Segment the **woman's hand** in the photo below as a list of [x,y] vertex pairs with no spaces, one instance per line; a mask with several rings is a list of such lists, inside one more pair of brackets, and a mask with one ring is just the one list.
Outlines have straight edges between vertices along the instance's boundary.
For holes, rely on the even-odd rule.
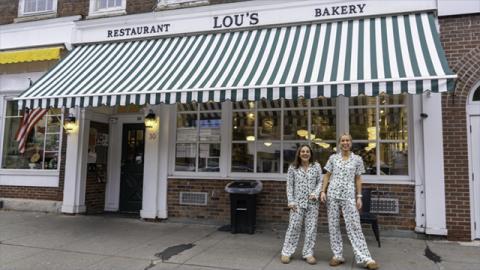
[[323,203],[327,202],[326,201],[326,193],[322,191],[320,194],[320,201]]
[[291,203],[287,205],[289,206],[288,207],[289,209],[294,211],[295,213],[297,210],[297,205],[295,203]]
[[356,206],[359,211],[362,207],[362,198],[357,198],[356,201]]

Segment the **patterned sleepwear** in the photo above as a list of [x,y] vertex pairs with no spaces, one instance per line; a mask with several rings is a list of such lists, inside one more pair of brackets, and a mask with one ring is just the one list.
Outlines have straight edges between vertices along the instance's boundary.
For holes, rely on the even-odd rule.
[[290,256],[295,252],[302,228],[302,223],[305,222],[305,236],[304,245],[302,253],[303,258],[312,256],[316,238],[319,202],[308,200],[308,196],[313,193],[318,198],[322,186],[321,175],[321,167],[317,162],[310,165],[306,171],[300,167],[296,170],[294,166],[289,167],[287,179],[287,192],[288,204],[294,204],[298,207],[296,211],[290,210],[289,226],[286,233],[285,240],[282,251],[282,255],[286,256]]
[[352,153],[348,160],[343,161],[341,153],[331,155],[325,167],[326,170],[331,173],[327,194],[327,208],[331,248],[335,258],[343,261],[343,245],[340,227],[340,211],[342,211],[346,226],[347,233],[354,252],[356,262],[365,264],[372,259],[363,234],[358,211],[356,208],[355,195],[355,176],[363,174],[365,171],[362,158]]

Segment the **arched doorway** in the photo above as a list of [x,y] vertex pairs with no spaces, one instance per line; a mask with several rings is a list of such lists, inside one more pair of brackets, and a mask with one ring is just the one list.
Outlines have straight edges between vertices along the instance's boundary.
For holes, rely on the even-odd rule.
[[470,93],[467,103],[467,121],[468,127],[469,161],[470,184],[472,227],[472,238],[476,239],[480,239],[480,80],[474,87]]

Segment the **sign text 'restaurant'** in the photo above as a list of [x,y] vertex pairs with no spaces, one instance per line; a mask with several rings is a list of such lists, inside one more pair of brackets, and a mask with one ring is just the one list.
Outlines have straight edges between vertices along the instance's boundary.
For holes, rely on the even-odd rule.
[[159,25],[145,26],[129,27],[117,29],[109,30],[107,30],[107,38],[119,37],[130,36],[134,36],[150,34],[154,34],[158,33],[169,32],[169,30],[170,24],[157,24]]

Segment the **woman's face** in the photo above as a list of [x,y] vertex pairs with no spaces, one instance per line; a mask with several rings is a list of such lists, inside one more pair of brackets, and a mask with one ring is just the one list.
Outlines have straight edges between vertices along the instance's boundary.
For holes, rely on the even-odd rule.
[[350,150],[352,146],[352,142],[350,138],[351,137],[347,135],[343,135],[340,139],[340,144],[342,152],[343,151],[348,151]]
[[311,155],[310,149],[306,146],[303,146],[300,150],[300,151],[299,155],[301,160],[303,161],[301,162],[309,162]]

